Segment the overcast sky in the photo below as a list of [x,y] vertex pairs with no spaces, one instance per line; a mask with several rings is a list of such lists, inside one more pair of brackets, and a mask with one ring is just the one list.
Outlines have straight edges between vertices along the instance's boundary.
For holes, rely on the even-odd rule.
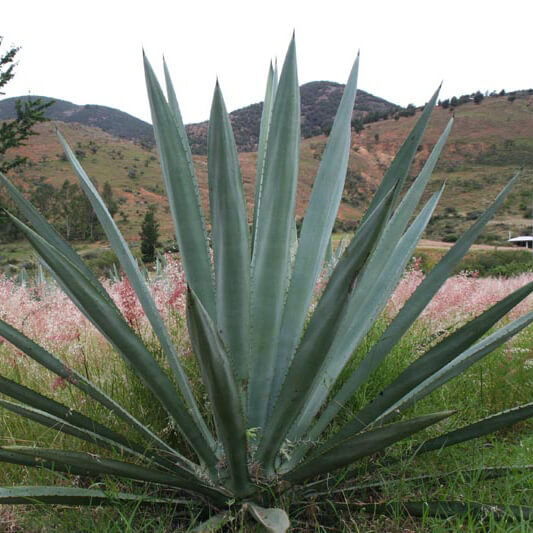
[[15,79],[5,87],[6,97],[29,94],[49,96],[82,104],[97,104],[115,107],[145,120],[150,120],[144,81],[141,50],[143,46],[156,71],[161,74],[161,58],[164,53],[172,75],[185,122],[198,122],[207,119],[215,79],[218,74],[228,109],[232,110],[262,100],[269,61],[276,56],[282,63],[292,32],[296,30],[299,75],[300,84],[317,80],[328,80],[344,83],[357,52],[361,50],[359,88],[401,105],[424,104],[442,79],[444,83],[441,94],[443,98],[481,90],[522,89],[533,87],[533,47],[532,42],[533,0],[497,1],[418,1],[270,0],[266,1],[244,0],[174,0],[40,1],[2,2],[0,34],[5,37],[1,52],[10,44],[22,47]]

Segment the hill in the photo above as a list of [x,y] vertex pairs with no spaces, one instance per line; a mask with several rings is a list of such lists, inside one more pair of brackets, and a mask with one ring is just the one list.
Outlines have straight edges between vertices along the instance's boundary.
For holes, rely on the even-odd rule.
[[[300,87],[301,105],[301,134],[304,139],[322,134],[330,128],[343,93],[344,85],[326,81],[318,81],[305,84]],[[238,150],[244,152],[256,151],[259,137],[260,125],[263,104],[260,102],[231,112],[230,117]],[[357,96],[353,114],[354,118],[363,119],[371,113],[377,113],[384,116],[397,110],[399,106],[359,89]],[[208,121],[189,125],[187,129],[193,153],[205,155],[207,150],[207,133]]]
[[[69,123],[75,123],[98,128],[116,137],[133,140],[143,144],[154,145],[153,127],[148,123],[119,110],[99,105],[77,105],[64,100],[57,100],[47,97],[33,96],[46,101],[54,100],[55,104],[46,110],[45,115],[51,120]],[[302,119],[302,138],[308,138],[323,133],[332,123],[344,89],[344,85],[332,82],[319,81],[301,85]],[[230,117],[233,127],[238,151],[249,152],[257,150],[262,109],[262,101],[231,112]],[[354,116],[363,117],[372,112],[385,113],[394,111],[398,107],[385,100],[360,90],[354,108]],[[193,154],[205,155],[207,151],[207,135],[208,121],[186,126]],[[0,121],[15,117],[15,101],[20,98],[10,98],[0,101]],[[22,100],[29,98],[21,96]]]
[[[412,170],[413,176],[419,171],[449,119],[454,115],[455,121],[452,132],[430,184],[430,192],[446,180],[446,188],[440,204],[426,233],[426,238],[451,242],[472,223],[519,167],[523,167],[522,176],[507,201],[478,241],[487,244],[505,244],[509,230],[514,235],[531,231],[531,204],[533,188],[533,95],[524,90],[511,99],[508,95],[487,97],[478,104],[470,101],[454,109],[438,106],[434,112]],[[88,174],[102,187],[107,180],[111,185],[120,208],[115,218],[130,243],[138,241],[140,222],[149,204],[158,205],[157,218],[161,221],[162,241],[172,241],[172,228],[168,204],[164,194],[156,150],[149,146],[130,140],[118,138],[97,128],[76,123],[53,122],[39,125],[38,132],[20,152],[31,159],[28,166],[11,175],[12,179],[28,191],[40,183],[48,183],[57,188],[66,180],[76,181],[73,172],[62,156],[54,128],[59,127],[79,156]],[[352,134],[352,146],[346,185],[338,218],[337,230],[352,229],[361,216],[388,165],[420,114],[419,109],[411,116],[399,116],[366,124],[361,132]],[[302,140],[296,216],[302,218],[311,193],[312,185],[327,139],[325,134]],[[245,192],[251,214],[256,162],[255,152],[240,152]],[[207,161],[205,156],[194,155],[204,207],[208,208]],[[64,223],[58,214],[55,220],[60,227]]]
[[[45,102],[54,101],[53,105],[46,109],[45,116],[51,120],[69,123],[77,123],[98,128],[116,137],[129,139],[153,145],[154,141],[153,130],[151,125],[125,112],[109,107],[98,105],[77,105],[67,101],[41,96],[31,96],[32,99],[39,98]],[[3,99],[0,103],[0,121],[10,119],[15,116],[15,101],[28,99],[28,96]]]

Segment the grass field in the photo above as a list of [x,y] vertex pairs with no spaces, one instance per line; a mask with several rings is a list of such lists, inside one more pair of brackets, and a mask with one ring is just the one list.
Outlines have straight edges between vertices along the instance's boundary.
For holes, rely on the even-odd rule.
[[[408,414],[419,414],[449,409],[457,410],[456,415],[348,471],[341,472],[324,486],[311,484],[307,490],[279,495],[277,504],[290,510],[294,531],[373,531],[377,532],[424,531],[531,531],[533,519],[512,520],[498,518],[498,512],[469,513],[459,518],[429,518],[429,513],[408,517],[393,505],[385,511],[378,505],[398,501],[429,502],[442,499],[503,505],[533,505],[533,447],[532,422],[521,423],[497,434],[406,461],[406,451],[418,446],[423,440],[510,407],[530,402],[533,383],[533,330],[531,326],[468,371],[412,407]],[[163,410],[95,330],[53,284],[22,286],[2,277],[0,291],[4,303],[2,318],[24,331],[115,398],[173,445],[179,441]],[[424,350],[510,291],[532,279],[531,273],[510,279],[480,278],[463,274],[450,279],[409,332],[332,425],[331,430],[350,417]],[[0,511],[0,531],[170,532],[186,530],[187,525],[205,518],[205,510],[193,505],[172,509],[132,505],[95,508],[48,508],[29,506],[4,506]],[[89,415],[130,437],[127,427],[81,394],[66,381],[57,378],[5,343],[0,345],[0,373]],[[185,284],[180,264],[172,259],[163,275],[152,280],[152,293],[172,332],[201,405],[204,392],[186,334],[184,315]],[[26,420],[1,409],[2,445],[32,445],[100,452],[96,447]],[[35,485],[49,482],[66,486],[105,487],[110,492],[128,490],[128,486],[105,478],[92,479],[2,463],[0,485]],[[424,276],[416,264],[404,277],[383,316],[353,356],[354,364],[370,349],[390,319]],[[129,322],[140,332],[148,346],[157,354],[158,349],[127,281],[106,285]],[[228,531],[253,531],[251,524],[238,512]],[[533,309],[531,297],[510,314],[515,317]],[[500,477],[487,467],[516,467],[512,474]],[[154,492],[138,484],[133,488],[150,494]],[[368,484],[366,489],[350,490],[350,486]]]

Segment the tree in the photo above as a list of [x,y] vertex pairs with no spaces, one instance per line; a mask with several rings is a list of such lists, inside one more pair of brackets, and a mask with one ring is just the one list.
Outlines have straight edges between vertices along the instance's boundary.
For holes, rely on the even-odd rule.
[[477,91],[474,96],[473,99],[474,103],[479,105],[484,98],[483,94],[479,91]]
[[[39,99],[27,99],[23,102],[19,99],[15,103],[15,113],[16,117],[12,120],[3,122],[0,128],[0,171],[5,173],[9,170],[25,163],[27,158],[16,155],[13,159],[7,159],[5,156],[8,150],[25,144],[25,141],[31,136],[37,134],[32,130],[36,124],[47,120],[44,114],[45,109],[52,105],[53,101],[44,103]],[[14,69],[16,65],[15,58],[20,48],[13,47],[0,56],[0,96],[5,94],[1,90],[14,76]],[[4,39],[0,36],[0,47]]]
[[363,121],[359,118],[353,118],[351,123],[352,125],[352,127],[357,134],[364,130],[364,126]]
[[159,235],[159,223],[156,221],[155,216],[156,206],[151,205],[145,215],[142,225],[140,234],[141,240],[141,250],[143,262],[153,262],[155,258],[155,248],[159,245],[158,241]]
[[[18,99],[15,103],[15,119],[2,122],[0,126],[0,172],[5,173],[9,170],[25,164],[28,158],[17,155],[12,158],[7,158],[5,153],[9,150],[25,144],[24,142],[31,136],[37,134],[32,130],[35,124],[45,121],[44,110],[51,105],[52,101],[44,103],[39,99],[28,99],[23,102]],[[0,240],[12,241],[20,237],[20,233],[2,209],[7,209],[16,215],[18,211],[13,203],[0,195]],[[4,53],[0,54],[0,95],[4,95],[3,88],[15,75],[14,71],[16,64],[15,59],[20,47],[11,47]],[[4,38],[0,36],[0,47]]]
[[118,203],[115,201],[112,188],[109,182],[105,181],[102,193],[102,198],[107,207],[109,212],[112,217],[117,213],[118,209]]

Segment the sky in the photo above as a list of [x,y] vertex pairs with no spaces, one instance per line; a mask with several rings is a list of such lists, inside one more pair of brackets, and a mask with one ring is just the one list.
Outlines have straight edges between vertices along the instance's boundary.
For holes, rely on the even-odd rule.
[[441,98],[481,91],[526,89],[533,86],[531,27],[533,16],[533,0],[497,1],[372,0],[270,0],[266,1],[246,0],[143,0],[41,1],[27,0],[23,2],[3,2],[0,33],[5,38],[0,53],[10,45],[20,46],[16,76],[4,89],[7,97],[31,94],[48,96],[81,104],[97,104],[117,108],[150,122],[142,63],[142,48],[160,76],[163,54],[169,66],[185,123],[198,122],[208,118],[214,84],[218,75],[228,111],[263,100],[269,62],[277,58],[281,66],[290,38],[295,30],[300,84],[321,79],[345,83],[353,61],[360,49],[359,88],[400,105],[425,103],[442,80]]

